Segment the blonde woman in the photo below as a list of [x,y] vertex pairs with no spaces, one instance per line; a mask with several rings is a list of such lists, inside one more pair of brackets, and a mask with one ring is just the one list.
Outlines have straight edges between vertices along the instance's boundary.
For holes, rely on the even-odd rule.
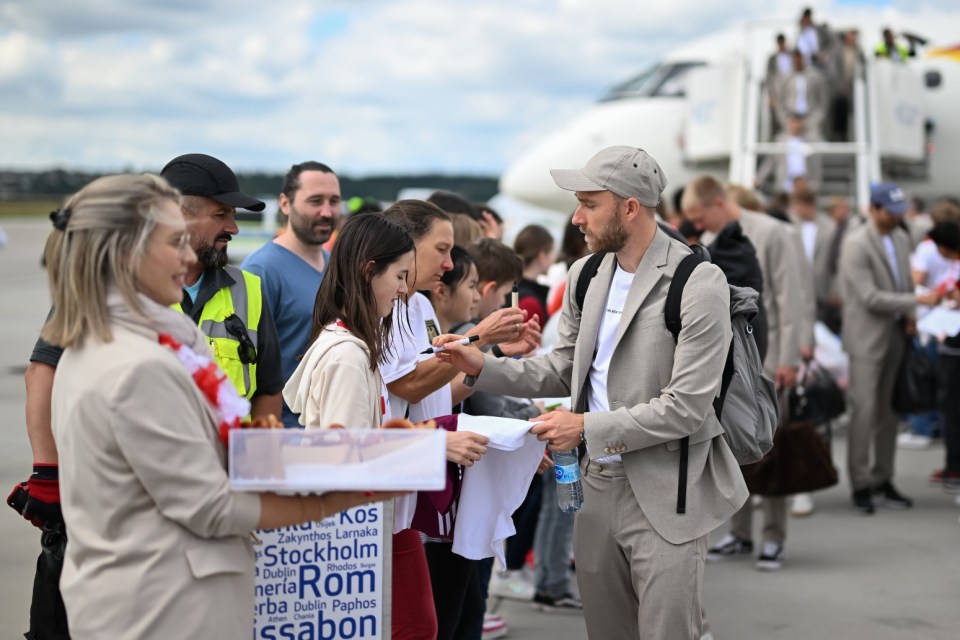
[[223,377],[212,362],[203,336],[189,318],[168,308],[181,299],[184,274],[196,258],[189,245],[178,192],[156,175],[120,175],[101,178],[83,188],[53,217],[55,229],[45,249],[55,309],[43,332],[43,339],[66,348],[57,370],[52,397],[52,427],[59,454],[63,513],[70,536],[60,585],[73,639],[130,639],[194,637],[231,639],[252,636],[254,559],[249,535],[252,530],[315,521],[345,508],[392,497],[396,494],[337,493],[316,497],[283,497],[271,494],[234,494],[229,489],[221,432],[249,409],[242,398],[218,387]]

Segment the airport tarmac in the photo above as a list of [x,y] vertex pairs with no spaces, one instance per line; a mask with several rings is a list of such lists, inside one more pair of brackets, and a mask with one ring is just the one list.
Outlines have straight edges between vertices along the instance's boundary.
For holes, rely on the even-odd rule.
[[[879,510],[872,518],[853,514],[843,468],[844,450],[841,434],[834,443],[834,459],[841,469],[841,484],[815,495],[816,513],[804,519],[790,519],[784,569],[775,573],[759,573],[748,559],[708,565],[705,573],[704,600],[712,632],[717,640],[783,639],[796,640],[837,638],[890,640],[913,639],[945,640],[960,638],[960,513],[951,496],[927,485],[927,474],[943,465],[942,447],[921,451],[898,450],[897,485],[916,502],[910,511]],[[49,305],[45,274],[38,261],[49,226],[45,221],[5,219],[0,221],[10,240],[0,251],[0,328],[0,491],[6,492],[30,473],[31,454],[24,426],[24,391],[22,373]],[[20,638],[26,629],[35,560],[40,548],[37,531],[5,506],[0,514],[0,566],[4,578],[0,584],[0,640]],[[504,600],[499,609],[510,625],[509,638],[570,640],[586,638],[582,616],[575,614],[547,614],[533,611],[528,603]],[[755,513],[755,540],[760,541],[761,513]]]

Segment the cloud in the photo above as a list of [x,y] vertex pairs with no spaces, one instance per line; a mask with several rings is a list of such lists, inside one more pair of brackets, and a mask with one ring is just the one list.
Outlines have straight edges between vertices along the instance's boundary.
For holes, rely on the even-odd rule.
[[[481,3],[429,0],[290,1],[278,4],[251,0],[107,0],[24,2],[0,0],[0,137],[0,167],[78,166],[103,169],[157,168],[173,155],[190,151],[207,151],[240,168],[280,170],[306,158],[327,161],[343,174],[434,172],[498,174],[536,134],[582,110],[610,88],[693,38],[749,18],[772,16],[795,20],[798,5],[791,0],[745,0],[732,12],[728,3],[693,0],[642,4],[613,0],[491,0]],[[817,12],[830,12],[832,1],[811,2]]]

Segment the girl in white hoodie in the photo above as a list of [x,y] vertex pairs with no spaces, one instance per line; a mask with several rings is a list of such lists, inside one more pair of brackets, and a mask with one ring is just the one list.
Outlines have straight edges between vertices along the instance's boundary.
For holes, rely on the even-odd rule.
[[[389,350],[392,324],[401,320],[393,316],[397,299],[408,294],[407,277],[414,261],[414,242],[406,230],[377,213],[353,215],[344,225],[330,255],[327,271],[316,298],[310,346],[284,389],[284,399],[307,429],[324,429],[336,424],[351,428],[379,428],[384,420],[390,417],[389,396],[380,373],[380,366]],[[419,533],[409,527],[413,503],[402,498],[397,502],[392,554],[392,639],[397,640],[436,640],[437,624],[428,569]]]

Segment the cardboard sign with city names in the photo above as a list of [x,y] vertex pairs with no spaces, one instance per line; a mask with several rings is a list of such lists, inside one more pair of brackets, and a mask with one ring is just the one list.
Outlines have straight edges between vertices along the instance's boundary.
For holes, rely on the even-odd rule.
[[256,558],[254,639],[259,640],[289,640],[378,639],[390,637],[390,559],[392,536],[393,509],[391,501],[386,509],[383,502],[356,508],[330,517],[320,522],[257,532]]

